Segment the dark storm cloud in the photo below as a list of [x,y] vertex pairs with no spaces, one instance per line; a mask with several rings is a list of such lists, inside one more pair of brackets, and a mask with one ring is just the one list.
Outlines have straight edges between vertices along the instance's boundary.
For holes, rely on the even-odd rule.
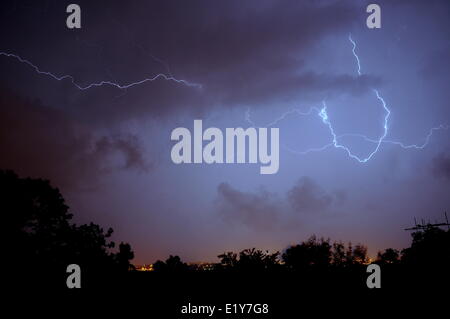
[[[322,212],[329,209],[335,200],[335,196],[328,193],[315,182],[311,178],[304,176],[299,179],[294,187],[287,193],[288,200],[295,211],[301,213]],[[339,197],[341,201],[344,195],[340,192],[338,197]]]
[[[51,180],[56,186],[64,188],[77,188],[87,181],[94,182],[100,173],[110,171],[115,168],[131,168],[146,169],[147,165],[141,155],[139,144],[134,136],[105,136],[97,138],[93,135],[88,127],[80,125],[68,118],[63,112],[46,106],[37,101],[30,101],[17,96],[2,88],[0,92],[0,154],[0,167],[4,169],[12,169],[25,176],[44,177]],[[124,164],[118,164],[114,157],[118,154],[123,157]]]
[[[178,3],[176,12],[171,2],[159,2],[151,8],[152,22],[147,25],[146,37],[151,40],[144,44],[148,47],[154,48],[154,54],[169,62],[174,73],[204,85],[202,100],[194,95],[181,100],[181,105],[174,105],[177,101],[167,104],[149,91],[149,95],[155,98],[157,102],[147,107],[169,110],[188,107],[201,109],[216,105],[230,106],[251,103],[262,104],[274,102],[281,97],[283,99],[297,97],[301,94],[325,94],[330,91],[360,92],[366,90],[379,80],[367,77],[359,81],[344,75],[317,74],[305,69],[310,49],[326,36],[348,30],[357,12],[351,4],[330,2],[319,5],[308,2],[292,1],[288,2],[270,1],[258,2],[258,7],[238,1],[215,2],[195,1]],[[128,30],[138,30],[133,35],[136,42],[142,41],[143,37],[139,37],[141,26],[126,25]]]
[[346,201],[346,193],[341,190],[330,193],[327,192],[311,178],[304,176],[298,180],[296,184],[285,194],[286,200],[279,198],[277,194],[269,192],[264,189],[254,192],[243,192],[236,189],[226,183],[222,183],[217,187],[218,196],[216,200],[216,204],[220,215],[226,222],[232,222],[241,223],[252,229],[259,230],[268,230],[282,227],[286,230],[291,225],[297,225],[302,222],[302,217],[306,217],[310,213],[328,212],[335,205],[340,205]]
[[448,179],[450,182],[450,154],[442,153],[438,154],[433,160],[432,165],[433,172],[436,177]]
[[285,76],[280,76],[272,75],[271,80],[264,80],[264,76],[259,79],[253,79],[248,82],[242,82],[240,87],[235,87],[228,97],[224,98],[223,103],[227,102],[231,105],[238,104],[248,104],[252,103],[261,104],[267,104],[294,99],[298,99],[300,95],[304,99],[322,99],[342,94],[361,95],[367,92],[374,87],[379,87],[381,83],[381,79],[373,76],[362,76],[357,78],[347,75],[342,75],[320,74],[308,71],[300,74],[290,74],[284,70]]
[[219,213],[226,222],[239,222],[250,228],[258,230],[266,230],[274,228],[278,222],[278,216],[280,212],[280,204],[275,195],[264,190],[261,190],[256,193],[246,193],[235,189],[226,183],[222,183],[217,187],[218,197],[216,201]]
[[128,169],[131,168],[137,168],[141,170],[147,170],[149,167],[149,165],[144,158],[139,141],[137,137],[133,135],[129,135],[125,136],[105,136],[101,138],[95,143],[96,149],[96,154],[110,154],[114,152],[118,152],[122,154],[124,158],[124,162],[122,168]]
[[[20,130],[3,128],[4,134],[0,147],[5,154],[0,163],[2,167],[14,168],[20,173],[49,177],[59,185],[81,184],[88,179],[95,179],[100,173],[122,168],[148,168],[147,162],[151,160],[143,157],[137,137],[118,134],[116,128],[129,119],[145,120],[149,118],[167,121],[174,114],[179,117],[186,113],[201,116],[213,107],[230,107],[246,104],[260,106],[296,98],[327,97],[345,92],[358,95],[381,82],[379,78],[368,76],[357,78],[348,75],[318,73],[306,68],[313,48],[329,35],[347,33],[358,12],[353,5],[345,2],[258,1],[258,5],[236,1],[159,1],[123,3],[80,1],[83,22],[81,30],[68,30],[65,26],[65,8],[68,2],[47,2],[43,7],[36,1],[35,8],[14,4],[0,13],[1,50],[18,54],[36,64],[43,70],[59,75],[70,74],[76,83],[83,86],[104,80],[125,84],[151,77],[159,73],[203,85],[201,89],[162,79],[122,90],[107,85],[82,91],[73,86],[69,79],[58,81],[44,75],[38,75],[30,66],[4,56],[0,57],[3,75],[14,74],[14,78],[2,77],[0,81],[17,89],[20,95],[40,98],[44,105],[18,102],[19,106],[3,104],[2,112],[12,118],[8,123],[22,123],[25,127]],[[106,127],[106,137],[94,137],[95,131]],[[21,33],[24,37],[12,36]]]
[[[54,3],[39,11],[24,11],[24,16],[30,18],[41,17],[40,28],[34,28],[22,20],[12,20],[13,15],[6,15],[2,21],[3,29],[14,27],[29,35],[29,48],[18,53],[59,74],[72,74],[80,84],[109,80],[124,84],[143,79],[161,72],[188,81],[203,84],[201,90],[161,79],[122,91],[108,87],[95,88],[77,93],[68,80],[63,84],[53,81],[47,81],[45,90],[54,90],[55,86],[63,89],[51,95],[65,100],[65,108],[71,109],[71,114],[89,121],[123,120],[131,117],[160,116],[187,110],[201,113],[213,106],[232,106],[252,103],[265,104],[285,99],[315,95],[321,98],[342,92],[359,94],[378,84],[380,79],[367,76],[358,79],[345,75],[319,74],[305,68],[312,49],[326,36],[342,33],[346,35],[359,12],[350,2],[323,1],[258,1],[258,5],[236,1],[161,1],[118,3],[80,1],[83,12],[83,28],[79,31],[68,31],[66,27],[56,28],[54,19],[65,17],[64,3]],[[20,39],[5,34],[2,50],[14,50],[23,46]],[[28,75],[34,71],[28,67],[20,69]],[[37,45],[31,38],[42,41]],[[2,59],[2,63],[13,62]]]

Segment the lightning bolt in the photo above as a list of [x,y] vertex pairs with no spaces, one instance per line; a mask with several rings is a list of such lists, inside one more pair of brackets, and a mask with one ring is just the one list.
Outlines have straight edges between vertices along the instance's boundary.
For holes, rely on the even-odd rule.
[[138,81],[125,84],[121,84],[111,81],[102,81],[88,84],[84,86],[77,83],[72,75],[66,75],[58,76],[51,72],[43,71],[37,66],[28,60],[23,58],[20,56],[12,53],[0,52],[0,56],[10,57],[15,59],[22,63],[26,64],[33,68],[38,74],[47,76],[53,78],[54,80],[61,81],[69,79],[76,88],[80,90],[87,90],[96,87],[105,86],[105,85],[114,87],[118,89],[128,89],[149,82],[155,81],[159,79],[163,79],[167,81],[171,81],[191,87],[202,88],[202,85],[197,83],[193,83],[186,80],[176,78],[172,76],[161,73],[155,75]]
[[361,75],[361,66],[359,57],[356,53],[356,43],[352,38],[351,34],[350,33],[348,38],[351,43],[353,47],[352,48],[352,52],[356,60],[357,64],[357,72],[360,77]]
[[[402,142],[390,140],[383,140],[382,143],[391,144],[399,146],[404,149],[416,149],[420,150],[425,148],[429,144],[431,136],[432,136],[434,131],[443,130],[449,130],[450,126],[446,125],[439,125],[439,126],[431,128],[425,138],[423,144],[406,144]],[[304,151],[300,151],[284,146],[285,149],[292,153],[300,155],[305,155],[309,153],[316,152],[320,152],[325,150],[336,145],[332,142],[321,147],[315,148],[311,148]],[[358,137],[363,139],[368,142],[377,144],[380,142],[377,140],[368,138],[368,137],[362,134],[352,133],[348,133],[337,136],[337,140],[344,137]]]
[[[298,151],[285,146],[284,147],[287,151],[301,155],[305,155],[312,152],[320,152],[332,147],[344,150],[349,157],[361,163],[367,163],[378,151],[383,143],[397,145],[404,149],[423,149],[428,145],[433,134],[433,132],[440,130],[449,130],[449,125],[441,125],[431,128],[425,138],[423,144],[406,144],[402,142],[386,139],[388,132],[388,123],[391,112],[382,96],[377,89],[373,89],[373,91],[380,102],[385,112],[383,127],[383,134],[377,139],[372,139],[362,134],[353,134],[349,133],[340,135],[338,136],[335,132],[327,112],[327,106],[325,101],[322,102],[322,106],[320,109],[316,107],[311,107],[306,113],[296,109],[291,110],[284,113],[279,117],[265,126],[267,127],[274,126],[292,114],[297,114],[303,116],[310,115],[315,111],[322,121],[328,128],[333,141],[320,147],[312,148],[302,151]],[[347,147],[339,143],[339,139],[349,136],[362,138],[365,141],[376,144],[375,148],[365,157],[360,157],[356,155]],[[360,59],[356,51],[357,46],[350,33],[348,38],[352,46],[352,53],[356,60],[357,72],[358,76],[362,76]],[[255,123],[250,119],[250,109],[248,109],[245,116],[246,121],[255,127]]]
[[377,97],[381,102],[386,113],[384,120],[384,132],[380,138],[376,142],[376,146],[374,150],[365,158],[361,158],[351,152],[351,150],[343,145],[338,143],[338,137],[334,131],[332,124],[329,120],[328,115],[326,111],[327,106],[324,100],[323,103],[323,107],[320,111],[318,115],[322,118],[323,123],[327,125],[333,138],[332,145],[336,148],[342,149],[347,152],[348,156],[356,160],[361,163],[365,163],[371,159],[378,151],[383,141],[387,135],[388,131],[388,120],[391,113],[386,104],[384,100],[380,95],[378,91],[374,89],[374,91]]
[[[390,140],[383,140],[383,143],[397,145],[404,149],[418,149],[420,150],[425,148],[429,143],[434,131],[443,130],[449,130],[450,126],[446,125],[439,125],[439,126],[431,128],[425,138],[423,140],[425,141],[421,144],[406,144],[402,142]],[[349,136],[352,137],[359,137],[363,139],[368,142],[375,143],[377,143],[377,140],[371,139],[362,134],[348,133],[347,134],[343,134],[338,137],[340,138]]]

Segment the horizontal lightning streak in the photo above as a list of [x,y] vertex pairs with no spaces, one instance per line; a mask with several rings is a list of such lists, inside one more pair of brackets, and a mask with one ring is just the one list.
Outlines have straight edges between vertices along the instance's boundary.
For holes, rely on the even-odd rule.
[[[449,130],[450,126],[446,125],[439,125],[439,126],[431,128],[428,133],[424,139],[424,142],[421,144],[406,144],[402,142],[390,140],[383,140],[383,143],[397,145],[404,149],[424,149],[429,143],[434,131],[443,130]],[[366,136],[362,134],[350,133],[339,135],[338,138],[349,137],[359,137],[363,139],[368,142],[375,143],[377,143],[377,140],[371,139]]]
[[0,52],[0,56],[10,57],[15,59],[30,66],[39,74],[48,76],[58,81],[69,79],[74,86],[80,90],[87,90],[94,87],[98,87],[106,85],[114,87],[120,89],[128,89],[135,86],[143,84],[147,82],[152,82],[161,79],[171,81],[191,87],[203,88],[201,84],[194,83],[181,79],[177,79],[172,76],[160,73],[148,78],[126,84],[121,84],[111,81],[102,81],[93,83],[83,86],[77,83],[72,75],[67,75],[57,76],[51,72],[45,71],[40,70],[40,68],[28,60],[21,57],[15,54],[3,52]]

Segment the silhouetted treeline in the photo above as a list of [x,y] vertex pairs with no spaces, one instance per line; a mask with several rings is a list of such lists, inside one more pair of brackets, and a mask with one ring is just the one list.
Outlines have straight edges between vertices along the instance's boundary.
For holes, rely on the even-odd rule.
[[173,272],[183,272],[189,270],[189,268],[187,264],[181,261],[180,257],[178,256],[174,256],[170,255],[168,259],[164,262],[159,260],[153,265],[153,267],[155,271],[164,272],[168,271]]
[[[288,247],[283,253],[277,252],[271,253],[254,248],[242,250],[240,253],[230,252],[226,252],[218,256],[220,262],[215,264],[213,268],[208,268],[209,270],[222,271],[274,271],[287,270],[292,271],[313,269],[318,270],[333,267],[348,267],[358,265],[363,265],[368,262],[367,249],[364,245],[359,244],[353,247],[350,242],[347,246],[341,242],[337,242],[331,243],[329,239],[325,240],[324,238],[317,239],[316,236],[311,236],[309,239],[299,244]],[[202,270],[202,267],[190,267],[181,261],[180,257],[176,256],[170,256],[166,262],[158,261],[154,264],[154,271],[164,271],[171,270],[175,271],[184,270]]]
[[114,273],[127,272],[131,266],[130,261],[134,256],[129,244],[122,243],[115,249],[115,243],[109,239],[114,231],[110,228],[106,231],[98,225],[93,223],[82,225],[72,223],[72,215],[58,189],[51,186],[49,181],[41,179],[19,178],[14,172],[0,170],[0,208],[4,220],[2,227],[9,243],[3,250],[11,272],[19,274],[22,281],[33,280],[43,276],[50,276],[46,282],[51,282],[54,277],[64,284],[66,283],[58,278],[64,278],[66,269],[69,264],[78,264],[83,270],[84,278],[93,277],[106,272]]
[[[447,269],[450,265],[450,231],[430,226],[422,230],[412,233],[412,246],[401,251],[391,248],[378,252],[376,260],[369,260],[367,253],[367,247],[361,244],[353,245],[349,242],[346,246],[343,242],[331,242],[330,239],[318,238],[312,236],[307,240],[299,244],[288,247],[283,253],[278,252],[272,253],[254,248],[242,250],[240,253],[226,252],[218,256],[219,262],[207,268],[207,270],[222,271],[256,272],[261,271],[336,271],[359,272],[371,262],[393,268],[395,267],[410,271],[417,269],[432,269],[436,271]],[[166,262],[158,261],[154,264],[154,271],[174,271],[174,272],[191,270],[200,271],[206,269],[195,265],[189,266],[181,260],[179,256],[170,256]]]
[[[42,278],[47,284],[55,277],[59,285],[65,285],[66,267],[70,264],[78,264],[83,270],[83,280],[88,283],[92,278],[98,283],[103,276],[107,282],[121,274],[129,274],[134,267],[129,263],[134,254],[129,244],[121,243],[117,246],[110,239],[113,229],[105,230],[96,224],[75,225],[72,221],[72,215],[58,189],[51,186],[48,180],[27,178],[19,178],[14,172],[0,170],[0,207],[4,220],[2,226],[9,243],[3,247],[3,258],[10,267],[10,272],[18,276],[12,276],[12,280],[21,280],[27,283],[36,278]],[[171,256],[165,261],[158,261],[152,265],[156,273],[190,273],[205,270],[221,273],[249,272],[320,274],[326,274],[334,278],[339,276],[360,282],[365,274],[366,265],[371,262],[379,264],[389,271],[387,276],[395,277],[400,273],[409,273],[418,271],[424,274],[445,275],[450,266],[450,231],[429,225],[423,229],[412,233],[412,242],[410,247],[400,251],[390,248],[378,253],[376,260],[368,260],[367,247],[361,244],[353,245],[313,236],[307,240],[287,248],[282,252],[269,252],[253,248],[235,252],[225,252],[218,256],[219,262],[207,266],[189,265],[181,260],[180,256]]]

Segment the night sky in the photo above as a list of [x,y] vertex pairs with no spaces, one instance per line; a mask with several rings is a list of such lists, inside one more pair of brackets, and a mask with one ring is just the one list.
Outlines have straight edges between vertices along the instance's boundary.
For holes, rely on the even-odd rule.
[[[115,229],[114,240],[130,242],[135,252],[135,263],[148,263],[176,254],[186,261],[217,261],[216,256],[225,251],[254,247],[272,250],[281,250],[314,234],[338,240],[368,244],[370,256],[387,247],[404,248],[410,243],[410,234],[402,229],[413,225],[414,219],[442,220],[444,211],[450,209],[450,89],[450,1],[376,1],[382,9],[382,29],[367,29],[366,1],[113,1],[2,1],[0,14],[0,169],[14,169],[19,175],[46,178],[61,190],[78,223],[94,222]],[[171,160],[171,131],[178,126],[193,129],[193,119],[202,119],[204,127],[241,127],[273,125],[280,128],[280,168],[276,175],[260,175],[259,164],[193,164],[175,165]],[[307,115],[299,115],[326,104],[328,117],[340,142],[360,159],[366,158],[376,147],[375,141],[383,135],[383,123],[386,113],[373,90],[378,90],[390,111],[386,138],[371,159],[362,164],[343,149],[328,145],[333,139],[329,129],[314,109]],[[74,2],[81,6],[82,29],[68,29],[66,7]],[[159,74],[166,75],[123,89],[108,84],[82,89],[93,83],[104,81],[125,85],[154,77]],[[59,80],[38,71],[17,56],[58,77],[68,75],[72,77]],[[354,51],[360,60],[360,75],[349,34],[356,44]]]

